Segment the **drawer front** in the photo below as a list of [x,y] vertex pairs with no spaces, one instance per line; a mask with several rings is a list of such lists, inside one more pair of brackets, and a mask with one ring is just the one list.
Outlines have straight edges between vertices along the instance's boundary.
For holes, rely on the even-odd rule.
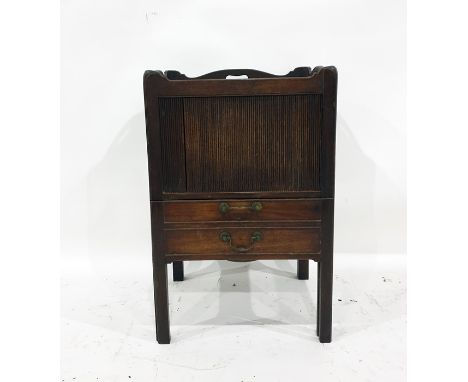
[[305,228],[274,228],[256,227],[244,228],[224,227],[226,228],[192,229],[165,229],[165,255],[182,255],[193,254],[214,255],[218,254],[231,255],[239,255],[240,259],[243,255],[260,254],[316,254],[320,252],[320,228],[303,227]]
[[231,221],[299,221],[321,220],[321,202],[317,200],[266,200],[262,199],[254,200],[247,200],[198,201],[197,202],[191,201],[186,202],[182,201],[164,203],[164,218],[166,223],[212,222]]

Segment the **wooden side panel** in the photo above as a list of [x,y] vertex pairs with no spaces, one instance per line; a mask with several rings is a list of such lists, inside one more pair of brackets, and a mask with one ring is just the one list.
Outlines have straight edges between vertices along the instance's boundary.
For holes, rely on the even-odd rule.
[[[201,201],[189,201],[185,202],[181,201],[164,203],[164,219],[166,223],[212,222],[231,221],[296,221],[321,220],[321,200],[308,200],[245,200]],[[258,210],[252,208],[255,203],[260,203],[262,209]],[[229,206],[225,212],[221,212],[221,205]]]
[[182,192],[186,191],[185,158],[185,144],[184,121],[183,98],[159,98],[159,112],[161,135],[161,152],[163,187],[163,192]]
[[311,191],[320,189],[321,106],[322,95],[303,95],[277,96],[225,97],[184,98],[186,157],[186,192],[250,192],[273,191]]

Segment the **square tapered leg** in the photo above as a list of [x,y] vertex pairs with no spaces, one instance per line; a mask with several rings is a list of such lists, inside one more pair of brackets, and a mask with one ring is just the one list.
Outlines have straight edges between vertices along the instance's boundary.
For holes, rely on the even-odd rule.
[[173,281],[183,281],[184,279],[184,266],[183,261],[173,261],[173,266],[172,264],[173,272]]
[[316,324],[316,335],[319,336],[319,332],[320,312],[320,262],[317,262],[317,300],[316,298],[317,304]]
[[297,260],[297,276],[299,280],[308,280],[309,278],[309,260]]
[[331,343],[332,333],[332,304],[333,270],[333,241],[334,201],[331,199],[325,199],[322,205],[322,227],[321,231],[322,235],[322,249],[320,257],[318,276],[319,278],[319,300],[318,304],[319,314],[318,320],[319,328],[318,332],[320,343]]
[[155,264],[153,273],[154,283],[154,300],[155,306],[156,328],[156,337],[159,344],[170,344],[169,314],[168,303],[167,267],[167,264]]
[[322,262],[320,265],[320,279],[319,283],[320,285],[318,309],[319,309],[318,324],[319,327],[318,332],[320,343],[327,343],[331,342],[332,326],[332,275],[331,264],[328,262]]
[[168,296],[168,289],[167,266],[164,254],[164,237],[162,227],[163,216],[162,213],[162,204],[158,202],[151,202],[151,223],[152,245],[153,278],[154,292],[155,317],[156,323],[156,338],[158,343],[163,344],[170,344],[170,339],[169,315]]

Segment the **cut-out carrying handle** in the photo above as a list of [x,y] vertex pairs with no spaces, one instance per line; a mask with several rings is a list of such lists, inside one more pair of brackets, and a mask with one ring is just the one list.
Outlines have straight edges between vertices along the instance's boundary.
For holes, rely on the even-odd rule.
[[213,72],[199,77],[199,79],[241,79],[246,78],[250,79],[255,78],[271,78],[276,76],[269,73],[264,72],[252,69],[227,69]]
[[197,77],[187,77],[186,75],[174,70],[169,70],[165,72],[166,78],[170,80],[206,80],[215,79],[219,80],[230,79],[254,79],[277,78],[306,77],[312,75],[312,70],[308,67],[298,67],[291,71],[285,75],[277,75],[253,69],[227,69],[216,71]]

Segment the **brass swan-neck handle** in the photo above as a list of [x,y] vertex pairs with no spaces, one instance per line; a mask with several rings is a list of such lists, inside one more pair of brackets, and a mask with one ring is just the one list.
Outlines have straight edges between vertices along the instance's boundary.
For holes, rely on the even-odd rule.
[[250,237],[250,244],[248,247],[236,246],[233,244],[232,239],[232,235],[227,231],[222,231],[219,236],[220,240],[227,244],[233,251],[240,253],[244,253],[248,251],[253,248],[255,244],[263,238],[263,234],[261,232],[257,231],[253,232]]

